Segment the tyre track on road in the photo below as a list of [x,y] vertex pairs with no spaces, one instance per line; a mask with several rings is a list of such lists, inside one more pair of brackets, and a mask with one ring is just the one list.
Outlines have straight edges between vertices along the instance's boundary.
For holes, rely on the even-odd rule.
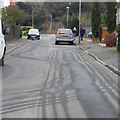
[[[111,104],[113,104],[113,106],[116,110],[117,112],[118,108],[118,88],[116,88],[116,87],[111,84],[113,83],[108,83],[109,81],[108,77],[107,77],[104,72],[99,69],[101,67],[94,66],[92,62],[88,60],[88,57],[86,60],[82,53],[75,53],[77,57],[78,58],[76,58],[74,54],[75,59],[77,59],[78,62],[84,66],[86,67],[87,65],[89,68],[90,69],[86,69],[89,73],[89,75],[90,73],[92,77],[93,75],[93,82],[94,80],[93,84],[98,87],[101,92],[103,92],[103,93],[107,98]],[[100,82],[96,84],[96,81],[98,81]],[[89,70],[93,71],[91,73]],[[116,103],[114,104],[112,103]],[[102,75],[104,76],[101,76]],[[107,80],[104,80],[105,79]]]

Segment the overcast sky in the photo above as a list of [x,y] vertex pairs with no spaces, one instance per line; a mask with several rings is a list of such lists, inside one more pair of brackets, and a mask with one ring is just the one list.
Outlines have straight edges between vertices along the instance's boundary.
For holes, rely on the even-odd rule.
[[[24,1],[35,2],[45,2],[43,1],[56,2],[54,1],[59,2],[66,2],[70,1],[74,2],[74,1],[78,2],[80,0],[14,0],[17,1],[21,1],[26,2]],[[10,4],[10,0],[3,0],[4,2],[4,6],[8,6]],[[98,0],[82,0],[81,1],[87,2],[90,1],[88,2],[96,1],[100,1]],[[110,0],[99,0],[102,2],[106,2],[107,1],[108,2]],[[118,3],[120,0],[116,0]]]
[[4,6],[8,6],[10,4],[10,0],[3,0],[4,4]]

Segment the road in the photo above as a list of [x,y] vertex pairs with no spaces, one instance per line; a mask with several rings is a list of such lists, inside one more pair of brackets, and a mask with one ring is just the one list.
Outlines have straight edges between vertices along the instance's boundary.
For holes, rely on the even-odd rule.
[[37,40],[31,41],[6,55],[5,65],[2,69],[2,117],[5,118],[118,118],[118,76],[108,69],[96,61],[80,49],[79,49],[74,45],[64,44],[58,45],[54,45],[54,41],[55,37],[54,35],[42,35],[41,40]]

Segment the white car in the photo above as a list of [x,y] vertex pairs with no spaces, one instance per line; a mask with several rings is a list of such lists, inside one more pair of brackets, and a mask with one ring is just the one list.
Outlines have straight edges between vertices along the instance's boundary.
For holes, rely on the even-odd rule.
[[3,31],[2,32],[2,28],[1,15],[0,18],[0,66],[3,66],[4,64],[4,58],[6,50],[6,48],[4,36],[5,34],[9,34],[10,32],[9,28],[7,28]]
[[31,37],[32,40],[36,38],[39,40],[40,40],[40,33],[38,29],[30,29],[28,33],[27,39],[30,39]]

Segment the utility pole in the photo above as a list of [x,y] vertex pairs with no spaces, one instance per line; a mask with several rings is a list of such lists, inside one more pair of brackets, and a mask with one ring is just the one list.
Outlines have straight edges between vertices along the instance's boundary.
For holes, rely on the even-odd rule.
[[80,28],[81,20],[81,0],[80,0],[79,5],[79,45],[80,43],[80,32],[81,26]]
[[67,11],[67,29],[69,26],[69,7],[66,7]]
[[34,29],[34,7],[32,5],[32,25]]
[[50,15],[51,19],[50,26],[50,34],[52,30],[52,15]]

